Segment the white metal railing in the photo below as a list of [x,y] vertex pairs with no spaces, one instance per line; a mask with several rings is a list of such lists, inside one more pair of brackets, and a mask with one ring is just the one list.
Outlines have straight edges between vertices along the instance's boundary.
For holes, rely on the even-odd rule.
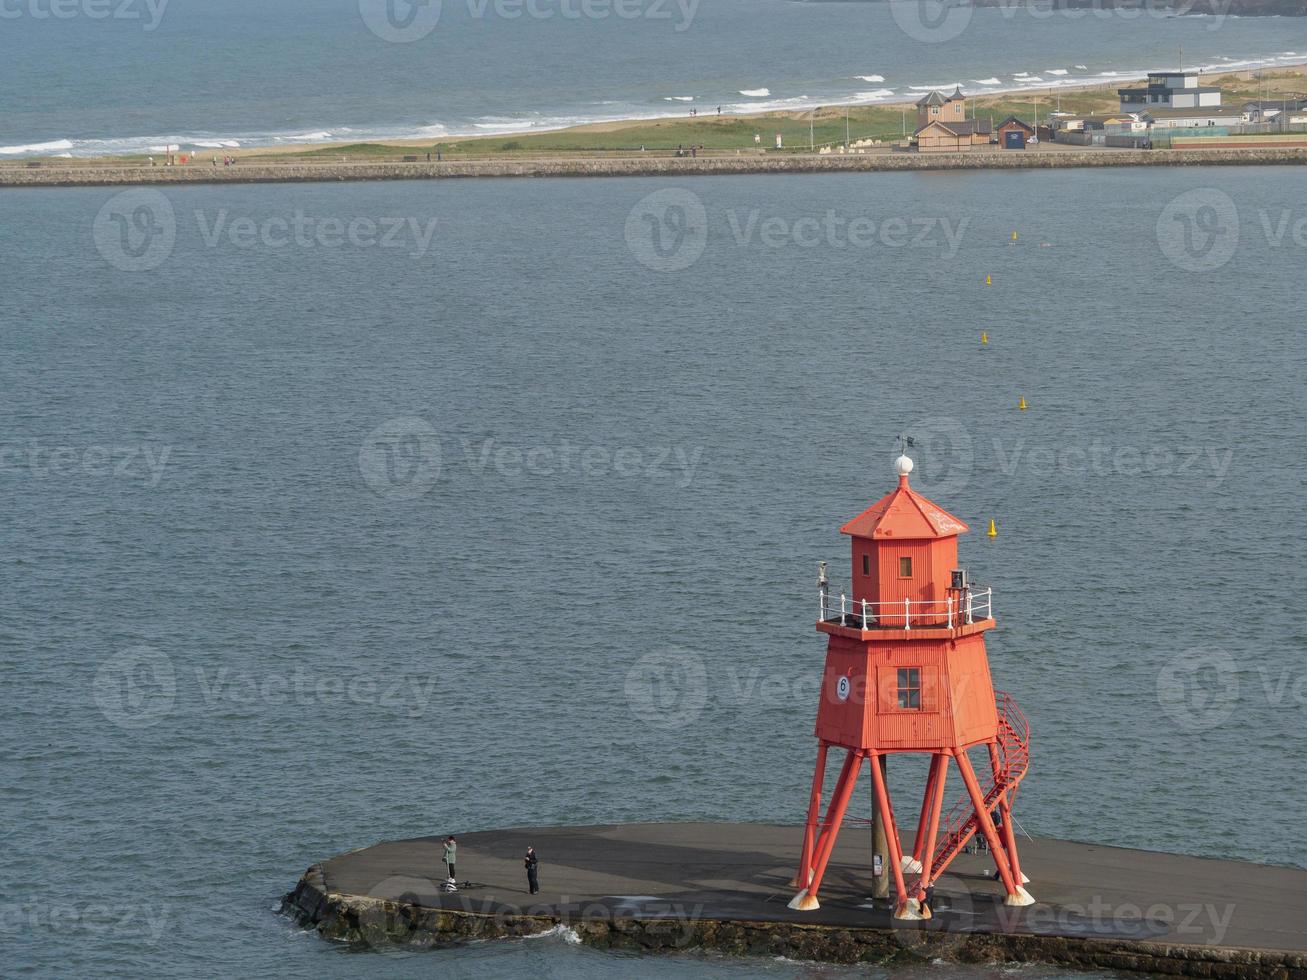
[[992,588],[954,590],[943,600],[910,600],[879,602],[851,599],[843,591],[838,596],[838,615],[835,601],[827,588],[819,588],[821,621],[826,622],[837,620],[841,623],[868,629],[902,625],[903,630],[910,629],[915,622],[917,626],[927,628],[945,625],[950,629],[992,617]]

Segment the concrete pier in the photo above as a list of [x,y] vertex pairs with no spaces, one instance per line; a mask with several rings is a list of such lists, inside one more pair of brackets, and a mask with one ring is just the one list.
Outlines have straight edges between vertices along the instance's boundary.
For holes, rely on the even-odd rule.
[[1307,163],[1307,148],[1269,147],[1255,148],[1163,150],[1067,149],[1040,151],[979,151],[959,153],[872,153],[864,155],[749,155],[682,158],[663,156],[631,157],[553,157],[441,161],[332,161],[321,159],[263,161],[253,155],[233,166],[216,168],[201,162],[186,166],[160,167],[120,164],[7,163],[0,166],[0,187],[168,185],[438,179],[485,177],[677,177],[751,174],[893,172],[917,170],[996,170],[1138,166],[1208,166],[1301,165]]
[[[1044,839],[1022,840],[1022,864],[1037,904],[1027,908],[1006,908],[986,854],[962,854],[936,889],[936,917],[925,923],[895,923],[887,905],[870,901],[868,834],[849,827],[840,835],[816,912],[802,913],[787,909],[801,838],[801,828],[745,824],[647,824],[639,825],[521,829],[458,834],[458,893],[443,893],[442,836],[384,842],[311,866],[282,907],[327,938],[358,944],[440,946],[470,939],[529,935],[568,925],[583,941],[604,948],[686,951],[695,949],[849,963],[941,959],[960,962],[1039,962],[1074,967],[1214,977],[1307,980],[1307,871]],[[539,854],[541,893],[530,896],[521,859],[529,844]]]

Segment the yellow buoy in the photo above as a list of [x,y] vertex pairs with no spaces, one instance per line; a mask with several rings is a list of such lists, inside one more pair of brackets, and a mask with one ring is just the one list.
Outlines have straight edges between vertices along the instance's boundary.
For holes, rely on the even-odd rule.
[[1019,237],[1017,231],[1013,231],[1011,236],[1011,240],[1013,243],[1017,242]]
[[992,285],[992,275],[986,275],[985,285]]
[[1027,410],[1028,406],[1024,396],[1020,397],[1018,406],[1019,410],[1023,411]]
[[987,332],[982,332],[981,337],[981,344],[985,346],[988,342],[988,337]]
[[988,538],[996,538],[998,535],[995,519],[990,519],[987,534]]

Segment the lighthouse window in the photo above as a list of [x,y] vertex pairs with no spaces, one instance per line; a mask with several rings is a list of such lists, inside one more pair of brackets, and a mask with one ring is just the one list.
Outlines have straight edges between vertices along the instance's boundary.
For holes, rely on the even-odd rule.
[[865,576],[869,576],[871,571],[870,562],[870,557],[867,553],[862,556],[862,574]]
[[898,708],[903,709],[921,709],[921,693],[920,668],[899,668],[897,672],[897,688]]
[[912,575],[912,557],[900,557],[899,562],[899,576],[905,578],[910,578]]

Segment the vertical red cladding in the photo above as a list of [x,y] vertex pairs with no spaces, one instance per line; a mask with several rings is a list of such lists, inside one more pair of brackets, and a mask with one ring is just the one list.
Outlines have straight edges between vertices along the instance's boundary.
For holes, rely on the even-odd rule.
[[875,542],[869,539],[855,536],[852,540],[852,575],[851,580],[852,597],[856,605],[862,601],[876,602],[880,592],[881,562]]
[[911,617],[924,616],[924,622],[947,623],[947,607],[952,571],[957,567],[957,536],[968,529],[965,524],[910,488],[906,471],[902,473],[897,487],[843,526],[841,530],[852,538],[852,597],[857,612],[863,600],[872,605],[868,611],[878,619],[889,616],[888,623],[903,615],[897,610],[905,601],[913,603]]
[[955,745],[959,747],[995,738],[998,730],[998,718],[995,698],[983,634],[979,633],[959,638],[950,654],[949,686],[947,694],[952,706]]
[[873,723],[875,698],[874,672],[866,643],[832,635],[829,642],[821,689],[815,734],[818,739],[850,747],[869,747],[874,737]]
[[864,640],[843,636],[830,636],[814,736],[831,744],[880,750],[927,750],[955,747],[994,736],[997,722],[982,639],[978,636],[956,639]]
[[874,541],[856,537],[852,541],[853,565],[853,598],[856,608],[863,600],[875,604],[877,613],[885,609],[885,604],[898,606],[906,599],[914,603],[931,603],[930,607],[916,607],[913,614],[922,614],[933,620],[938,619],[949,593],[952,572],[957,566],[957,538]]

